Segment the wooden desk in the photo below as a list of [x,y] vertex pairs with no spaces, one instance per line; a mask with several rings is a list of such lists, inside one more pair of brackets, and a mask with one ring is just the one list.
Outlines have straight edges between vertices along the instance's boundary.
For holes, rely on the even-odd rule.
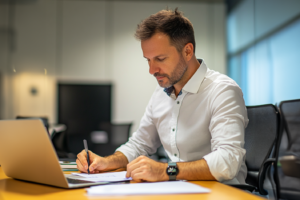
[[213,199],[220,200],[254,200],[265,199],[259,197],[243,191],[223,184],[215,181],[191,181],[194,183],[210,189],[211,189],[211,193],[205,194],[197,194],[163,195],[132,196],[119,196],[97,197],[90,197],[86,195],[85,189],[64,189],[43,185],[21,181],[12,179],[7,177],[2,170],[0,166],[0,200],[36,200],[34,199],[43,200],[68,200],[99,199],[110,199],[115,200],[119,199],[124,200],[130,199],[137,200],[194,200],[215,200]]

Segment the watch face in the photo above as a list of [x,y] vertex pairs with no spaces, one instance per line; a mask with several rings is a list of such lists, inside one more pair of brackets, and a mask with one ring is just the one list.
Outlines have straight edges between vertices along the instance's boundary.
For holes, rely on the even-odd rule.
[[167,174],[170,175],[177,175],[177,170],[175,166],[173,167],[174,166],[169,166],[167,169]]

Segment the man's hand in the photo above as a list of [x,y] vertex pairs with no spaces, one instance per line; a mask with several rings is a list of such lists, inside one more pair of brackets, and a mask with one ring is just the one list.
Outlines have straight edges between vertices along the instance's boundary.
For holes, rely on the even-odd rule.
[[[94,152],[89,151],[90,166],[89,169],[90,173],[99,173],[100,171],[104,171],[107,167],[108,163],[107,165],[106,159],[93,153]],[[77,160],[76,160],[78,171],[79,169],[82,173],[83,172],[87,173],[88,166],[87,159],[87,155],[85,150],[82,150],[77,156]]]
[[138,182],[147,181],[152,182],[161,181],[165,181],[169,180],[169,178],[166,172],[166,169],[168,165],[167,163],[160,163],[153,160],[145,156],[140,156],[134,160],[127,165],[127,172],[126,177],[132,177],[133,180]]

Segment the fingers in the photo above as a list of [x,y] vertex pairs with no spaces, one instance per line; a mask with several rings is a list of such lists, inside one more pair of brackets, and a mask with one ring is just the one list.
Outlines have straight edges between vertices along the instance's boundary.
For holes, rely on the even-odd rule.
[[160,163],[153,160],[145,156],[141,156],[136,159],[127,165],[127,171],[126,178],[131,177],[133,180],[138,182],[147,181],[153,182],[154,181],[163,181],[166,179],[164,175],[165,174],[165,170],[167,167],[165,163]]
[[89,169],[91,173],[96,173],[93,171],[100,171],[98,170],[97,169],[101,161],[99,159],[95,158],[95,160],[94,158],[91,164],[90,163]]
[[87,172],[88,167],[91,173],[92,172],[97,168],[98,164],[99,163],[97,163],[99,159],[97,159],[99,156],[90,151],[88,151],[89,154],[90,168],[87,161],[87,155],[85,150],[83,150],[77,155],[77,159],[76,161],[78,169],[83,172]]
[[142,172],[140,173],[135,173],[133,177],[132,178],[133,181],[138,182],[142,182],[146,181],[143,179],[144,175]]
[[89,155],[89,157],[90,165],[88,165],[87,159],[87,155],[85,151],[86,150],[82,150],[77,156],[77,160],[76,161],[78,169],[83,172],[87,173],[88,167],[91,174],[92,173],[99,173],[102,169],[103,171],[104,158],[101,157],[97,155],[90,151],[88,151]]
[[131,173],[131,177],[134,181],[138,182],[142,182],[145,180],[142,178],[145,178],[145,167],[141,167],[134,169]]
[[77,169],[82,172],[85,172],[85,170],[83,166],[79,160],[80,159],[76,159]]
[[133,163],[129,163],[127,166],[127,170],[126,177],[128,178],[133,176],[131,175],[134,170],[138,169],[141,165],[141,163],[140,162],[137,162]]
[[140,156],[134,160],[127,165],[127,171],[126,176],[127,178],[132,177],[131,173],[136,169],[146,164],[148,158],[145,156]]
[[76,159],[77,166],[80,171],[82,171],[86,172],[88,167],[87,160],[87,156],[85,150],[82,150],[77,156],[77,161]]

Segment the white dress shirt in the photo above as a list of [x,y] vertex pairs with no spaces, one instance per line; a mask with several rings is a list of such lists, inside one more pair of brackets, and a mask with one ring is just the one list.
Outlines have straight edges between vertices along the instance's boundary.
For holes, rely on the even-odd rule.
[[244,135],[245,129],[248,123],[247,113],[241,89],[235,82],[227,76],[214,71],[207,68],[203,60],[201,65],[192,77],[183,88],[180,95],[176,98],[174,91],[169,97],[164,89],[158,86],[154,92],[149,102],[144,115],[141,120],[138,130],[134,133],[127,143],[123,145],[116,150],[122,152],[127,158],[129,162],[141,155],[151,155],[155,153],[158,147],[162,144],[170,159],[174,162],[183,162],[199,160],[204,158],[208,164],[211,174],[220,182],[236,184],[244,184],[247,172],[245,162]]

